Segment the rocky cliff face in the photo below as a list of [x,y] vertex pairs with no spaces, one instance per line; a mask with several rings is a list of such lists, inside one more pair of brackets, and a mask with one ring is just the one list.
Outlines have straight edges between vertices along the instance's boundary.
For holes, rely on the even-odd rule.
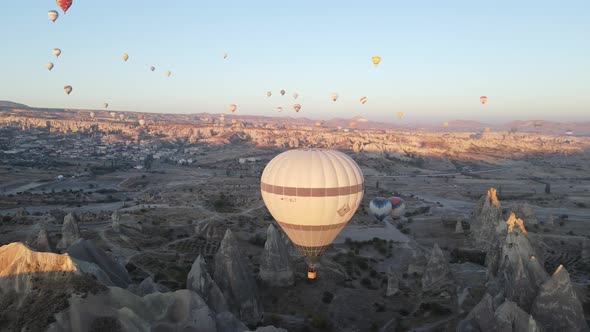
[[207,271],[206,263],[203,257],[199,255],[193,264],[187,278],[187,289],[195,292],[201,296],[205,301],[215,312],[220,313],[229,310],[229,308],[223,294],[213,279],[212,279]]
[[64,218],[62,229],[62,237],[57,246],[57,249],[62,250],[66,249],[73,243],[80,238],[80,234],[77,217],[72,213],[68,213]]
[[267,227],[267,236],[263,253],[262,253],[260,261],[260,271],[259,275],[261,279],[270,285],[276,287],[290,286],[294,284],[294,272],[289,261],[289,253],[286,245],[277,229],[272,224]]
[[490,188],[486,195],[482,196],[478,202],[475,209],[471,226],[476,245],[478,249],[488,252],[499,245],[496,240],[505,232],[506,227],[502,215],[502,207],[496,195],[496,188]]
[[590,331],[584,317],[582,306],[572,286],[568,273],[564,267],[560,265],[551,277],[541,287],[539,293],[534,301],[531,312],[537,321],[549,331]]
[[437,243],[433,248],[422,278],[422,291],[428,293],[434,293],[448,291],[452,288],[453,282],[450,267],[447,259]]
[[106,273],[113,284],[119,287],[126,288],[131,282],[128,272],[121,264],[111,257],[103,250],[95,246],[93,242],[89,240],[80,239],[70,245],[66,252],[69,255],[74,258],[97,265],[100,269]]
[[262,319],[262,309],[257,297],[257,286],[253,275],[244,261],[240,250],[238,242],[232,232],[228,229],[225,234],[215,258],[215,265],[214,278],[229,304],[230,311],[232,312],[245,323],[249,325],[255,325]]

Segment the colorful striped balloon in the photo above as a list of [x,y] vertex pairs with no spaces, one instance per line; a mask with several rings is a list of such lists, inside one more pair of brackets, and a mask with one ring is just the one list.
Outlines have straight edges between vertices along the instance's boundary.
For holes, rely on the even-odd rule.
[[402,198],[398,197],[390,197],[389,200],[392,206],[391,215],[394,218],[399,218],[404,215],[405,207],[406,205],[404,200]]

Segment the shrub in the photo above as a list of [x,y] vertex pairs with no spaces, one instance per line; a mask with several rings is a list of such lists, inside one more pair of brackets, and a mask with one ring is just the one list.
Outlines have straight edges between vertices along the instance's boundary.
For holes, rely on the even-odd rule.
[[327,304],[331,303],[333,299],[334,295],[330,292],[328,291],[324,291],[322,297],[322,302],[323,302]]

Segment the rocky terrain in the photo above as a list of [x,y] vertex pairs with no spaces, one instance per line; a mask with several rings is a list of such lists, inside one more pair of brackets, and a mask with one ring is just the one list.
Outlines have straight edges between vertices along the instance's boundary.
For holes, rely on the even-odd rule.
[[[503,131],[426,131],[404,128],[369,128],[371,122],[363,122],[354,131],[334,126],[251,118],[231,124],[229,115],[222,126],[217,115],[153,115],[127,112],[125,120],[116,120],[103,111],[93,119],[84,111],[13,108],[0,110],[0,303],[0,331],[282,331],[587,331],[590,314],[590,153],[589,137]],[[267,211],[260,197],[260,174],[267,162],[282,150],[299,147],[329,147],[344,151],[360,165],[365,177],[365,196],[357,212],[320,261],[317,280],[307,281],[305,261]],[[375,221],[368,212],[368,202],[376,196],[401,196],[407,205],[404,217]],[[150,119],[145,126],[138,126],[136,115]]]

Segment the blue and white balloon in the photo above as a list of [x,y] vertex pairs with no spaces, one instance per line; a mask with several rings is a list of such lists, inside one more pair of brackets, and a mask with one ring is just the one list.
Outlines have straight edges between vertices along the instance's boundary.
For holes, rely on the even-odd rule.
[[391,203],[392,207],[391,214],[393,218],[399,218],[403,216],[405,210],[405,206],[406,206],[405,202],[402,198],[398,197],[390,197],[389,199]]
[[391,213],[392,207],[390,200],[387,198],[381,197],[377,197],[370,201],[369,206],[371,214],[378,220],[382,221]]

